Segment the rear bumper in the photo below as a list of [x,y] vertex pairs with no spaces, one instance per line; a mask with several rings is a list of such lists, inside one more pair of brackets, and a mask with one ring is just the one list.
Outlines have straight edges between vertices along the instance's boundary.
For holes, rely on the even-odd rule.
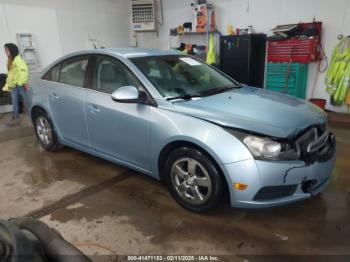
[[[335,159],[335,154],[331,159],[325,162],[316,162],[310,165],[306,165],[303,161],[285,161],[281,162],[269,161],[261,161],[252,159],[222,166],[222,169],[227,179],[230,193],[231,206],[241,208],[261,208],[270,207],[287,204],[310,198],[324,190],[331,180],[331,175],[334,167]],[[233,188],[233,183],[240,183],[248,185],[247,190],[240,191]]]

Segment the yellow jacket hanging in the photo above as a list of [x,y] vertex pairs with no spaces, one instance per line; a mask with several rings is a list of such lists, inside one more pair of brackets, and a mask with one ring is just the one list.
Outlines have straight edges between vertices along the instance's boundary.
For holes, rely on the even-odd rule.
[[209,40],[209,44],[207,56],[206,61],[207,64],[211,65],[216,63],[215,49],[214,44],[214,38],[213,34],[210,34]]
[[331,94],[335,102],[341,104],[345,102],[347,94],[350,84],[349,79],[350,81],[350,38],[345,38],[339,42],[333,51],[332,57],[331,64],[326,77],[327,92]]

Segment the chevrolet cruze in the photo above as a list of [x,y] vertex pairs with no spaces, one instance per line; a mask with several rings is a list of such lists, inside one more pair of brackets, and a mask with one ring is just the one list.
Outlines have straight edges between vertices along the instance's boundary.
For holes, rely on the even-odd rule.
[[282,94],[243,85],[214,68],[193,57],[173,51],[151,50],[126,48],[87,51],[75,53],[59,59],[38,75],[32,77],[27,95],[29,110],[39,142],[47,151],[55,151],[65,145],[125,166],[165,182],[176,201],[184,207],[193,211],[202,212],[215,207],[227,194],[232,207],[249,208],[268,207],[290,203],[309,198],[323,190],[330,181],[335,159],[335,136],[328,131],[326,115],[324,111],[306,101]]

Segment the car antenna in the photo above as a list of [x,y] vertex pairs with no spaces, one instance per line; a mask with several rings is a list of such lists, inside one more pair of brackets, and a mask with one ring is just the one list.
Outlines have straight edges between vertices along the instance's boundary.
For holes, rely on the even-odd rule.
[[91,42],[93,45],[96,51],[97,49],[97,47],[95,43],[91,37],[90,34],[88,37],[90,38],[87,40],[91,41]]

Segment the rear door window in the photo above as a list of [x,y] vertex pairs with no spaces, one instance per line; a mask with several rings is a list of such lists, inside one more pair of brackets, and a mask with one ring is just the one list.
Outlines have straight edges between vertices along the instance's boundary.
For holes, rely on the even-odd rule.
[[59,80],[60,71],[61,67],[61,63],[55,66],[51,69],[44,75],[42,79],[49,81],[58,82]]
[[70,85],[78,87],[84,87],[85,79],[85,73],[88,65],[89,57],[90,56],[80,56],[78,57],[72,58],[63,62],[61,68],[59,77],[59,81],[60,83]]
[[78,87],[84,87],[85,81],[85,75],[87,68],[90,56],[86,55],[87,56],[81,56],[70,58],[56,65],[49,70],[42,78],[44,80],[70,85]]

